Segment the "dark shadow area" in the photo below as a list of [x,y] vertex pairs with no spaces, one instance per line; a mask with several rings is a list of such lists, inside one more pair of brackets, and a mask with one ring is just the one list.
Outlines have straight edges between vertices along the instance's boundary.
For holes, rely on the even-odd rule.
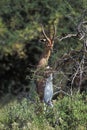
[[12,53],[7,53],[5,56],[5,53],[1,52],[0,55],[0,96],[2,96],[7,93],[18,94],[18,93],[23,91],[27,92],[29,91],[29,87],[28,86],[32,78],[32,75],[33,73],[38,60],[39,54],[40,56],[41,51],[40,47],[39,47],[35,44],[39,42],[38,41],[37,39],[30,41],[30,43],[26,43],[22,50],[24,54],[25,55],[21,57],[19,52],[17,50],[13,50]]

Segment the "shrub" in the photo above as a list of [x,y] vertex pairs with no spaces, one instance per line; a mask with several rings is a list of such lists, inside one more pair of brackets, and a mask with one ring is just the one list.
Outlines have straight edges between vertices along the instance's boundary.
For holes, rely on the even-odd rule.
[[38,101],[36,102],[32,102],[24,98],[20,102],[16,100],[9,103],[2,109],[0,109],[0,129],[3,130],[7,130],[5,129],[11,130],[9,129],[16,130],[22,130],[20,129],[27,130],[45,130],[43,129],[50,130],[86,130],[87,128],[87,103],[86,105],[87,96],[85,95],[75,94],[77,95],[73,95],[73,97],[64,97],[63,99],[59,99],[59,100],[54,102],[54,107],[52,108],[47,107],[45,111],[43,108],[43,104],[39,103]]

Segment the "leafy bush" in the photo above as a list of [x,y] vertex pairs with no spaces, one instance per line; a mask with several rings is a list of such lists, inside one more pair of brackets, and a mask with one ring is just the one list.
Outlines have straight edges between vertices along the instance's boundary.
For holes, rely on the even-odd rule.
[[76,94],[78,95],[73,95],[73,97],[66,97],[62,100],[58,101],[55,106],[56,113],[58,113],[58,116],[55,118],[59,119],[60,128],[64,130],[68,129],[73,130],[80,128],[78,127],[80,126],[84,128],[85,130],[87,127],[87,106],[86,101],[85,103],[82,99],[82,95],[80,95]]
[[[87,102],[87,96],[86,96],[78,94],[71,97],[65,97],[62,99],[58,99],[58,101],[55,101],[54,104],[54,108],[51,108],[47,107],[47,110],[43,110],[43,104],[42,104],[38,102],[34,102],[28,101],[28,100],[24,98],[22,101],[18,101],[16,100],[11,102],[5,106],[3,107],[5,108],[0,109],[0,129],[4,129],[21,130],[21,129],[26,130],[45,130],[43,129],[50,130],[81,130],[79,129],[84,130],[82,129],[86,130],[87,128],[87,105],[86,100]],[[84,96],[84,98],[82,97]]]
[[[76,29],[78,22],[87,19],[87,11],[82,11],[87,9],[87,0],[81,0],[75,1],[69,0],[68,2],[64,0],[55,0],[55,2],[52,0],[42,0],[44,1],[39,0],[35,1],[27,0],[1,0],[0,3],[0,63],[1,61],[0,68],[0,95],[4,93],[14,91],[17,95],[16,88],[20,89],[26,85],[28,87],[31,73],[31,66],[35,67],[34,66],[38,58],[37,53],[40,54],[38,50],[41,49],[38,44],[39,39],[41,31],[40,23],[41,23],[49,30],[47,31],[51,30],[51,25],[55,24],[57,28],[57,35],[62,37],[69,33],[76,33]],[[55,101],[53,109],[49,108],[44,113],[43,109],[43,105],[38,103],[33,102],[33,103],[25,99],[19,102],[16,100],[11,102],[4,106],[0,110],[0,130],[7,130],[11,129],[16,130],[24,129],[26,130],[33,129],[37,130],[39,129],[43,130],[45,129],[49,130],[53,129],[62,130],[74,130],[74,129],[78,130],[82,129],[87,130],[87,106],[86,101],[87,103],[87,99],[86,95],[84,100],[82,95],[73,95],[73,97],[65,97],[61,100]],[[60,57],[66,53],[68,53],[72,50],[79,50],[83,47],[82,42],[75,38],[71,39],[65,40],[61,42],[56,41],[57,44],[54,45],[54,52],[50,60],[50,65],[54,67],[56,65],[56,61],[58,61],[58,57]],[[58,85],[58,80],[62,79],[61,73],[56,82]],[[70,67],[73,65],[69,62]],[[67,84],[64,82],[64,87]],[[65,67],[69,70],[69,67]],[[26,77],[29,77],[27,80]],[[82,12],[84,15],[83,17]],[[65,66],[65,62],[64,65]]]

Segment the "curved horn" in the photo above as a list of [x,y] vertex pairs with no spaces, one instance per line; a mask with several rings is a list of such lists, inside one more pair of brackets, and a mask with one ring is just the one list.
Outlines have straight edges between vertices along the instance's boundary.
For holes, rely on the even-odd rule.
[[44,30],[44,28],[42,24],[41,27],[42,25],[42,30],[43,34],[47,40],[48,42],[50,40],[46,34]]

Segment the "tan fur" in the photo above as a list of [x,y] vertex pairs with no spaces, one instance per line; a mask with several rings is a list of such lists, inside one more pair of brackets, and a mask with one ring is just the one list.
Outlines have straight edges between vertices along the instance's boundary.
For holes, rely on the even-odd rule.
[[[43,98],[45,84],[46,72],[46,68],[48,65],[48,61],[51,54],[52,48],[53,50],[53,45],[54,41],[55,31],[53,37],[54,38],[49,38],[46,34],[42,26],[42,30],[43,34],[46,39],[45,42],[46,40],[45,45],[45,47],[43,52],[37,65],[37,72],[36,73],[37,77],[36,84],[37,92],[40,98],[41,101]],[[38,77],[39,74],[39,79]]]

